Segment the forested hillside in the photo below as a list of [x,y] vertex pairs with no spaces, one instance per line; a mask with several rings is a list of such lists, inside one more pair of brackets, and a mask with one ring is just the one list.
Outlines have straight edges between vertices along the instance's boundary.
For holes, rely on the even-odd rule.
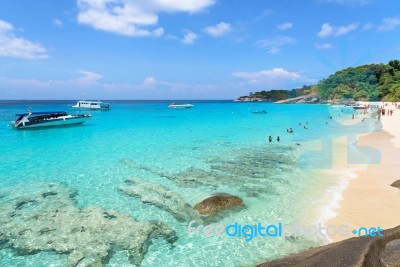
[[271,101],[275,101],[309,94],[318,95],[324,100],[353,99],[357,101],[400,101],[400,60],[392,60],[387,64],[374,64],[364,65],[353,68],[348,68],[337,72],[322,80],[317,85],[304,86],[301,88],[289,90],[278,90],[251,92],[248,97],[262,99]]
[[377,64],[365,65],[354,68],[349,68],[339,71],[325,79],[319,82],[317,86],[319,95],[324,99],[339,99],[343,98],[348,99],[378,101],[376,100],[387,101],[400,101],[400,60],[393,60],[386,64]]

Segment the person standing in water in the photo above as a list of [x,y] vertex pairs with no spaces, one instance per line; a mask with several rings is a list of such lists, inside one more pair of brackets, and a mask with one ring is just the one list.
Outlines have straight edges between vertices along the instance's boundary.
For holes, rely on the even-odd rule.
[[277,140],[279,143],[280,141],[280,137],[278,135]]
[[269,142],[272,142],[272,136],[269,136]]

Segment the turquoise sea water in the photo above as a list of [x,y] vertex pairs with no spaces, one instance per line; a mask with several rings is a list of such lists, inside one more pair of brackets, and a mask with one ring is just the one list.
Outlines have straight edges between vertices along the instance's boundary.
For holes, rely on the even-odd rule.
[[[331,168],[331,139],[338,136],[352,136],[370,131],[376,127],[375,119],[352,125],[344,124],[340,120],[348,120],[352,112],[343,112],[324,105],[277,105],[266,103],[235,103],[228,101],[190,101],[196,106],[187,110],[168,109],[166,101],[111,101],[112,111],[86,111],[94,116],[82,126],[30,130],[15,130],[7,126],[16,113],[24,112],[29,106],[34,111],[68,110],[68,105],[75,104],[67,101],[31,102],[27,103],[0,101],[0,185],[2,192],[11,193],[22,185],[24,189],[21,194],[29,195],[35,184],[57,183],[77,191],[76,204],[81,210],[93,205],[105,210],[115,210],[133,217],[139,221],[162,221],[175,230],[178,238],[173,246],[161,239],[155,239],[144,256],[141,266],[251,266],[269,259],[277,258],[319,244],[318,240],[311,240],[301,236],[290,238],[256,238],[248,243],[241,237],[188,237],[188,222],[177,221],[168,211],[122,193],[118,188],[130,177],[136,177],[164,187],[182,198],[192,206],[215,193],[222,192],[242,197],[246,208],[225,215],[216,223],[226,225],[236,222],[244,224],[281,222],[285,224],[298,222],[313,223],[320,221],[321,212],[313,208],[335,182],[315,175],[312,168]],[[0,266],[65,266],[68,255],[47,251],[25,254],[9,248],[3,248],[0,252]],[[117,249],[106,262],[106,266],[131,266],[126,251]],[[266,110],[268,114],[252,114],[253,110]],[[294,128],[294,134],[288,134],[285,129]],[[322,153],[316,154],[308,153],[319,149]],[[268,142],[268,135],[273,136],[273,142]],[[280,142],[275,141],[277,136],[281,138]]]

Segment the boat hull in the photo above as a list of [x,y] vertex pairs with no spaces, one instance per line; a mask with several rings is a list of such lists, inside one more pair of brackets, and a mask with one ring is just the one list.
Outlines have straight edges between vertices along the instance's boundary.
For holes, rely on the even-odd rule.
[[184,104],[182,105],[171,105],[167,106],[170,108],[177,109],[188,109],[194,106],[190,104]]
[[84,116],[86,117],[63,118],[57,119],[49,121],[33,122],[25,123],[25,125],[22,123],[17,126],[13,125],[12,126],[17,129],[28,129],[46,127],[66,126],[71,125],[75,125],[82,124],[87,121],[90,117],[88,116]]

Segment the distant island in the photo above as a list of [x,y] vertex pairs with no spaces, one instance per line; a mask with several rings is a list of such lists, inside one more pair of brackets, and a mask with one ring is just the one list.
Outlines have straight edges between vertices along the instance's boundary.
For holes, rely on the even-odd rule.
[[320,81],[314,85],[304,85],[303,87],[290,90],[277,90],[250,92],[248,96],[242,96],[234,100],[239,102],[246,101],[266,101],[280,103],[326,103],[339,104],[357,101],[389,101],[393,102],[400,101],[400,60],[392,60],[385,64],[370,64],[341,70]]

